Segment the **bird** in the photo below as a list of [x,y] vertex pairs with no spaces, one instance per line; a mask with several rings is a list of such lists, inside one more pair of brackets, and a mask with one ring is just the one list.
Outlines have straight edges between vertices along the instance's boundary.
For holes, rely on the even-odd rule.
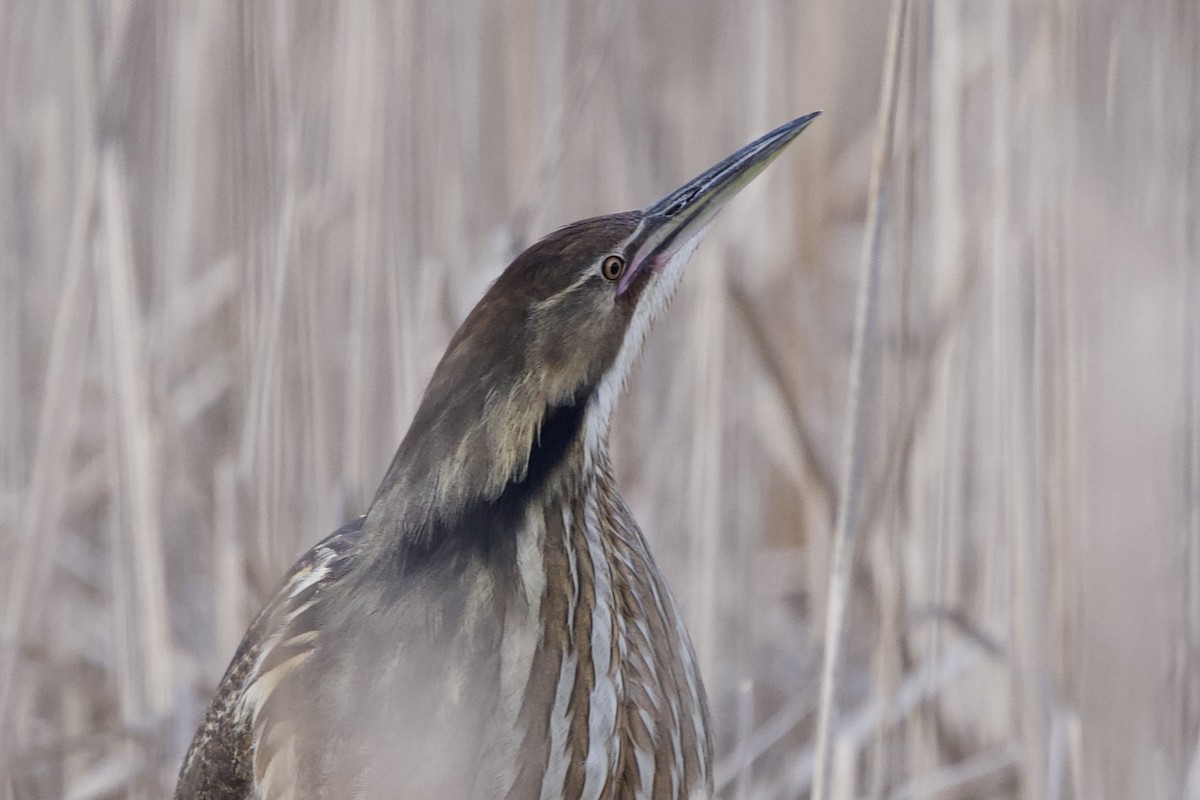
[[615,482],[608,444],[615,406],[652,323],[668,304],[694,251],[717,213],[819,115],[816,111],[777,127],[645,209],[592,218],[567,225],[533,244],[506,267],[452,336],[367,512],[318,543],[295,564],[252,623],[233,658],[185,756],[176,787],[175,800],[284,800],[452,798],[562,799],[711,797],[713,789],[713,736],[706,695],[683,615]]

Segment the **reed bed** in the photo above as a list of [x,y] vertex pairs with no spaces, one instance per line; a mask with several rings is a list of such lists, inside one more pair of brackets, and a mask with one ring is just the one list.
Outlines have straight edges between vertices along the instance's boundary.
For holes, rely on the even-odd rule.
[[989,3],[750,0],[287,3],[0,2],[0,735],[0,787],[6,799],[168,797],[183,750],[246,624],[297,554],[366,506],[452,329],[508,260],[545,231],[580,217],[641,206],[773,125],[819,107],[826,115],[715,224],[619,408],[614,446],[620,481],[689,617],[718,726],[717,781],[721,798],[1200,798],[1200,5],[1174,0],[998,0]]

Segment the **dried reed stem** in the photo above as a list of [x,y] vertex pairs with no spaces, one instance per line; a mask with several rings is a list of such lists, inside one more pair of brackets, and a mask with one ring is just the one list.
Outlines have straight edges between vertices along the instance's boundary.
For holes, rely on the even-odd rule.
[[859,531],[868,427],[866,417],[869,386],[874,370],[876,311],[885,207],[883,183],[889,166],[893,143],[904,26],[909,0],[893,0],[889,25],[868,199],[867,222],[862,251],[861,270],[850,371],[849,397],[839,498],[830,568],[829,591],[826,613],[813,800],[826,800],[832,759],[831,743],[836,717],[836,695],[854,554],[854,544]]
[[[41,411],[25,509],[14,544],[15,550],[3,613],[0,617],[0,728],[10,731],[9,714],[18,660],[28,630],[38,615],[33,612],[33,600],[44,592],[51,564],[56,554],[65,485],[59,478],[66,470],[70,446],[79,420],[77,407],[84,374],[86,343],[93,312],[86,291],[87,248],[96,198],[97,162],[86,153],[79,168],[74,208],[68,236],[65,273],[52,331],[49,359],[41,396]],[[0,749],[0,761],[10,754]]]

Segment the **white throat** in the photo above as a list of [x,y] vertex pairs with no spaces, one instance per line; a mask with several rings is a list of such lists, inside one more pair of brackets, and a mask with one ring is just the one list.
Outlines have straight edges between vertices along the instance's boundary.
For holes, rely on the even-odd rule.
[[612,365],[602,379],[588,404],[584,420],[585,468],[591,469],[591,454],[606,450],[613,408],[624,389],[633,364],[642,350],[647,333],[655,320],[671,300],[681,280],[684,268],[691,258],[707,231],[707,224],[684,242],[663,267],[647,266],[656,270],[651,283],[640,297],[621,347]]

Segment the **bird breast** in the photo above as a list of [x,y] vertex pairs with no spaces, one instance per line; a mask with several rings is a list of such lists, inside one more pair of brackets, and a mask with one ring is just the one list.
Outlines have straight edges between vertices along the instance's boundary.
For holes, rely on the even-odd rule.
[[[338,795],[321,787],[357,786],[366,800],[418,797],[539,798],[688,798],[709,793],[711,748],[703,689],[682,620],[632,518],[602,472],[559,496],[528,503],[499,550],[432,559],[397,588],[374,572],[337,574],[341,562],[331,553],[294,574],[282,593],[292,599],[276,617],[282,622],[259,657],[242,691],[244,713],[254,735],[254,771],[263,799]],[[336,613],[321,614],[322,598],[340,595]]]

